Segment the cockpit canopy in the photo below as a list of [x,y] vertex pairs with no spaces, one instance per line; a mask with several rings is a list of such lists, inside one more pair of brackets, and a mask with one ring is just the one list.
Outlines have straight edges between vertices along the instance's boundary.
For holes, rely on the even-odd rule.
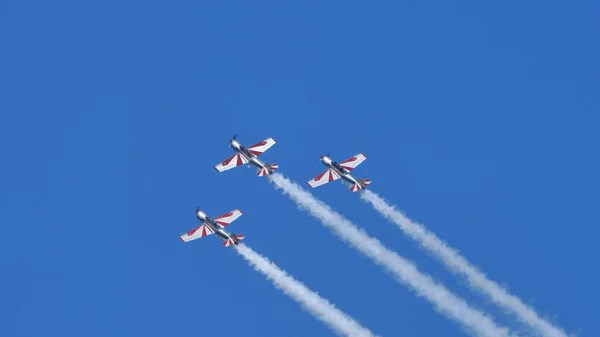
[[347,173],[347,171],[336,162],[334,161],[333,160],[331,164],[342,173]]
[[252,157],[253,156],[251,152],[249,152],[245,146],[241,145],[240,144],[239,149],[249,157]]

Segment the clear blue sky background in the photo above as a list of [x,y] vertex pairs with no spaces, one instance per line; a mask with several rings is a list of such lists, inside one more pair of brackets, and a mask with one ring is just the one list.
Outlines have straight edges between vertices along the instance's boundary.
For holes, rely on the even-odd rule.
[[[598,336],[599,233],[600,57],[598,1],[510,1],[494,4],[477,1],[301,2],[97,1],[8,1],[0,2],[0,143],[2,147],[0,336],[328,336],[332,333],[212,237],[182,245],[177,236],[197,225],[193,210],[197,205],[213,216],[240,207],[245,213],[230,229],[245,234],[247,243],[377,333],[387,336],[464,336],[464,332],[369,261],[340,241],[247,167],[218,174],[212,166],[233,154],[227,142],[235,131],[246,145],[273,136],[278,142],[263,158],[280,164],[280,171],[302,184],[323,170],[318,157],[328,151],[338,161],[363,151],[368,157],[355,174],[373,180],[372,188],[457,248],[488,274],[570,332]],[[335,183],[313,190],[314,194],[500,322],[519,329],[515,321],[468,288],[345,187]]]

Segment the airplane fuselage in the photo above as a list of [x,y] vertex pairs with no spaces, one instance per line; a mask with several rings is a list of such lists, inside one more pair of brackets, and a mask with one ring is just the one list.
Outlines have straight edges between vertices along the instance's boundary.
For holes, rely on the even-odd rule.
[[326,156],[322,156],[320,160],[326,166],[333,170],[345,181],[351,184],[352,185],[358,184],[358,182],[355,178],[351,176],[347,170],[342,167],[336,162]]
[[238,153],[247,160],[248,160],[248,163],[254,166],[260,170],[261,169],[265,169],[270,172],[268,173],[273,173],[273,170],[258,159],[257,156],[252,153],[248,150],[242,145],[236,141],[235,140],[231,140],[231,147]]
[[232,238],[232,236],[224,230],[222,226],[216,222],[211,218],[201,211],[198,211],[197,214],[198,219],[208,227],[210,228],[212,232],[213,232],[220,237],[225,240]]

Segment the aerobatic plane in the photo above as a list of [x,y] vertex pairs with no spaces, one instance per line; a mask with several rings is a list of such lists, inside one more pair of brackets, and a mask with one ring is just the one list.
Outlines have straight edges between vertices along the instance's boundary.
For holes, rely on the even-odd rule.
[[247,163],[254,166],[258,169],[257,175],[260,176],[271,174],[278,168],[277,164],[262,163],[257,157],[263,153],[275,144],[275,140],[273,138],[269,138],[253,145],[247,148],[236,141],[236,135],[234,135],[230,141],[230,145],[237,153],[233,155],[214,167],[219,173]]
[[350,191],[355,192],[364,189],[372,182],[368,179],[356,179],[350,175],[350,172],[365,160],[366,156],[362,153],[338,163],[329,158],[329,155],[321,156],[320,159],[323,164],[328,167],[328,169],[306,183],[312,188],[323,185],[327,183],[341,178],[345,181],[351,184]]
[[226,247],[233,245],[237,245],[245,237],[241,234],[230,234],[225,231],[224,228],[225,227],[242,215],[241,210],[237,209],[213,219],[208,216],[197,208],[196,213],[197,218],[201,221],[201,225],[180,236],[180,241],[187,242],[212,234],[216,234],[224,240],[222,245]]

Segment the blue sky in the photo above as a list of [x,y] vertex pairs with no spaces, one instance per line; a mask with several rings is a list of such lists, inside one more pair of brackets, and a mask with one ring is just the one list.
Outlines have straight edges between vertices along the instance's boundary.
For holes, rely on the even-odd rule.
[[[0,112],[0,138],[3,153],[1,207],[3,233],[0,246],[2,274],[0,335],[12,336],[331,336],[331,332],[244,263],[239,256],[212,237],[182,245],[177,236],[198,224],[193,213],[197,205],[213,216],[240,207],[245,213],[230,229],[245,234],[247,243],[376,333],[388,336],[464,336],[460,328],[335,237],[247,167],[218,174],[212,166],[232,154],[227,141],[234,132],[248,145],[271,136],[278,141],[263,157],[300,184],[324,170],[317,158],[327,152],[340,161],[362,151],[369,157],[356,171],[356,176],[373,179],[371,188],[454,246],[493,278],[568,331],[590,336],[600,334],[595,323],[600,273],[597,267],[600,190],[598,145],[600,49],[597,2],[511,1],[495,4],[473,1],[327,2],[247,2],[15,1],[0,3]],[[471,303],[510,327],[521,328],[515,321],[468,288],[345,187],[335,183],[313,190],[314,194]]]

